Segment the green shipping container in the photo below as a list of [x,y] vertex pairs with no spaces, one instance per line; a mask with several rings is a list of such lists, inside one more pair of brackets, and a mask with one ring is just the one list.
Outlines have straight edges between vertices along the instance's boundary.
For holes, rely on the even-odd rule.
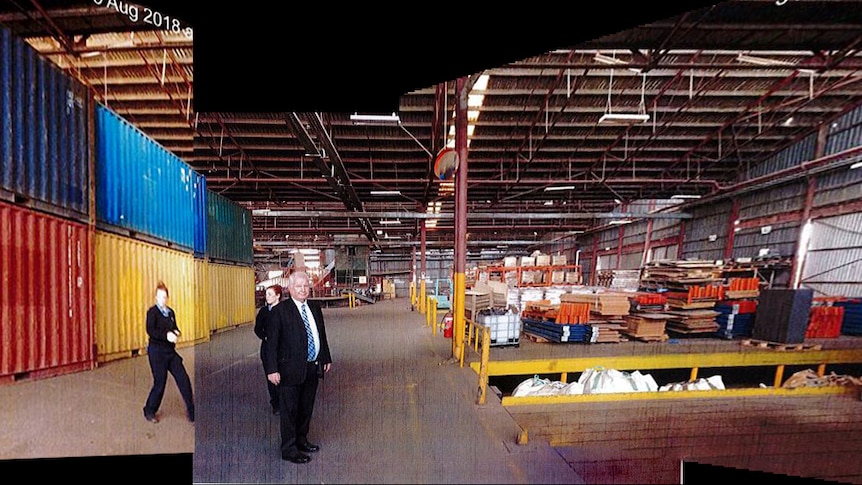
[[207,257],[213,261],[231,262],[253,264],[252,225],[252,219],[251,212],[233,201],[211,190],[207,190]]

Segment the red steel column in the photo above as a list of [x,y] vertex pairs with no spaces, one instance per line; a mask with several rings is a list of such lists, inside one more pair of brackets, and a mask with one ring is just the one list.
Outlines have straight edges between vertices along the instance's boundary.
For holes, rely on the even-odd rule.
[[464,337],[466,325],[464,311],[464,306],[466,286],[466,279],[465,275],[467,247],[467,160],[468,156],[467,135],[467,116],[469,90],[466,77],[456,79],[455,149],[458,156],[458,165],[455,175],[455,184],[454,235],[455,239],[453,272],[454,284],[452,299],[452,306],[454,314],[452,351],[454,357],[460,359],[463,354]]

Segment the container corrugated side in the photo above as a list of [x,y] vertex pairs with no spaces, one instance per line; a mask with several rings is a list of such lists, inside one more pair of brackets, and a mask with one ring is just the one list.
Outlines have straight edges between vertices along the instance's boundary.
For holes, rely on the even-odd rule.
[[210,298],[209,271],[209,263],[204,259],[195,258],[194,262],[195,284],[193,290],[194,297],[196,303],[194,309],[194,335],[197,341],[201,342],[209,340],[212,331],[211,327],[209,302]]
[[207,201],[208,208],[207,229],[207,254],[210,259],[223,262],[233,262],[249,264],[253,264],[252,229],[251,211],[222,195],[208,190]]
[[88,226],[72,221],[48,215],[25,207],[0,202],[0,274],[2,281],[0,288],[0,381],[45,377],[95,368],[94,338],[93,230]]
[[97,221],[110,227],[124,229],[119,234],[146,240],[151,237],[155,243],[166,242],[168,247],[190,252],[195,249],[196,220],[195,215],[195,181],[199,179],[191,167],[131,124],[109,109],[97,104],[95,133],[96,209]]
[[207,303],[211,323],[210,327],[212,332],[218,331],[248,323],[253,322],[256,316],[254,293],[255,287],[255,280],[253,268],[249,266],[243,266],[214,263],[210,262],[208,266],[208,273],[207,284],[209,288],[209,299]]
[[192,176],[194,228],[194,255],[197,257],[205,257],[207,249],[207,224],[208,211],[207,200],[208,194],[206,180],[205,176],[193,171]]
[[146,312],[155,302],[155,288],[158,281],[163,281],[169,289],[168,305],[176,312],[178,326],[183,334],[176,345],[182,347],[199,338],[195,333],[195,280],[194,259],[192,254],[97,230],[95,236],[95,319],[97,354],[100,363],[145,353],[148,340],[145,323]]
[[89,212],[90,193],[89,142],[90,96],[82,84],[68,76],[23,41],[11,35],[10,30],[0,27],[0,194],[5,200],[64,217],[85,220]]

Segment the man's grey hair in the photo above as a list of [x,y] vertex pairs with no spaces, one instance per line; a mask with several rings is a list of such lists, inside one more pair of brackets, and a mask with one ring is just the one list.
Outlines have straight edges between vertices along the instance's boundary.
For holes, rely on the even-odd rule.
[[288,278],[288,286],[293,287],[296,282],[301,279],[305,279],[307,283],[311,281],[307,273],[303,271],[295,271],[290,274]]

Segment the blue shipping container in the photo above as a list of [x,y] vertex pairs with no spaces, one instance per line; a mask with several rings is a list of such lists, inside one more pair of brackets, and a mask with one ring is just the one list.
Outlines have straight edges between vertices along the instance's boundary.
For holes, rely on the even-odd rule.
[[0,27],[0,190],[10,200],[21,196],[31,202],[34,207],[63,216],[85,216],[89,214],[90,190],[88,125],[90,96],[85,86],[67,75],[22,40],[13,36],[7,29]]
[[200,200],[196,195],[200,188],[200,177],[190,166],[115,113],[102,105],[97,105],[95,136],[96,210],[98,222],[125,229],[176,245],[180,250],[193,251],[198,249],[197,234],[199,230],[200,218],[207,215],[198,208]]

